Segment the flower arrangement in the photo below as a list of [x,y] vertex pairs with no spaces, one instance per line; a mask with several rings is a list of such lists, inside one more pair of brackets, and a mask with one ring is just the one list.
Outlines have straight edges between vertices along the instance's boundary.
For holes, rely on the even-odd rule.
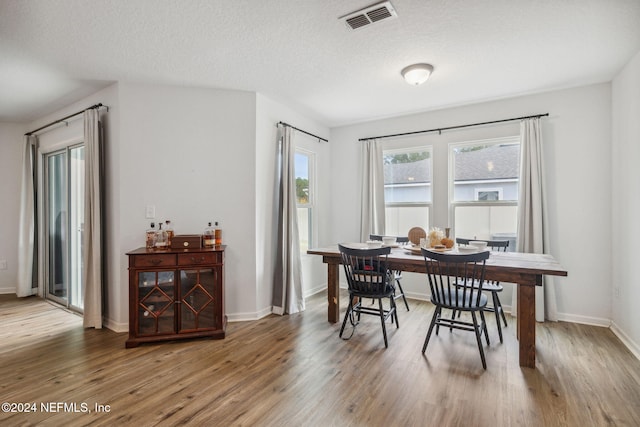
[[445,234],[443,230],[437,227],[432,227],[434,228],[431,228],[427,235],[427,236],[429,240],[429,247],[434,247],[437,245],[441,245],[442,239],[444,239],[445,238]]

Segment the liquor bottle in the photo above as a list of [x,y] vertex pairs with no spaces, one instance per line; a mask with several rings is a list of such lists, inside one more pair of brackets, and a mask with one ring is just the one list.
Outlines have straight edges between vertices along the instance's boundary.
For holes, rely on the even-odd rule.
[[213,227],[211,222],[209,222],[207,227],[205,229],[203,235],[203,243],[204,247],[209,248],[214,247],[215,245],[215,236]]
[[162,229],[162,223],[159,223],[159,229],[157,233],[156,234],[156,240],[155,247],[158,249],[166,249],[167,247],[167,233],[166,231]]
[[151,221],[150,227],[146,232],[146,248],[148,249],[152,249],[155,247],[156,237],[155,223]]
[[222,245],[222,230],[217,221],[216,220],[214,229],[215,243],[216,246]]
[[170,247],[171,247],[171,245],[172,239],[174,235],[174,231],[170,220],[166,220],[165,230],[167,234],[167,246]]

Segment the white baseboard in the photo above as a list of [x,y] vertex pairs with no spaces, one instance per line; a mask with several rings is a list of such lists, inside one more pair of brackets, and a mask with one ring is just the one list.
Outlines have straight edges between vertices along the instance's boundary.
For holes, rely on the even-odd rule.
[[273,313],[275,309],[271,306],[261,309],[260,311],[251,313],[233,313],[231,314],[227,313],[227,321],[229,322],[252,321],[261,319]]
[[609,319],[593,317],[584,316],[565,313],[558,313],[558,321],[564,321],[574,323],[603,327],[610,328],[611,326],[611,320]]
[[636,358],[640,360],[640,346],[636,343],[623,331],[619,327],[615,322],[611,322],[610,328],[612,331],[623,343],[632,353]]
[[103,327],[107,328],[117,333],[122,333],[127,332],[129,331],[129,327],[128,322],[126,323],[118,322],[112,321],[114,320],[104,318],[103,321]]
[[4,287],[0,288],[0,294],[16,294],[16,288],[14,287]]

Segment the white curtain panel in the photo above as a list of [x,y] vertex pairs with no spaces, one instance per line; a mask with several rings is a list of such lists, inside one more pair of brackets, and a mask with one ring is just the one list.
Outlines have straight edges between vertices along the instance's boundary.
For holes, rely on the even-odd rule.
[[297,221],[296,189],[294,169],[295,153],[295,146],[292,140],[294,131],[288,126],[281,126],[278,133],[279,149],[279,178],[278,201],[278,236],[273,294],[273,313],[278,314],[291,314],[306,310],[303,294],[298,226]]
[[20,212],[18,266],[18,282],[16,291],[17,297],[26,297],[37,293],[37,288],[33,288],[34,254],[35,225],[34,194],[34,180],[33,180],[35,165],[35,150],[37,146],[37,137],[32,135],[25,136],[23,156],[23,164],[21,180],[21,199]]
[[[540,117],[522,120],[520,132],[521,165],[519,191],[517,241],[517,251],[531,253],[545,253],[548,249],[549,234],[544,172],[542,139]],[[552,277],[544,276],[542,287],[536,287],[536,320],[540,322],[547,320],[557,321],[557,309],[555,289]],[[517,314],[517,292],[514,292],[512,300],[512,315]]]
[[385,212],[384,189],[384,174],[382,152],[382,143],[378,140],[367,140],[362,143],[362,168],[361,209],[361,223],[360,238],[363,243],[368,240],[370,234],[379,234],[383,235],[385,232]]
[[101,190],[102,175],[101,164],[102,160],[99,117],[97,108],[91,108],[84,112],[85,171],[85,200],[83,252],[84,309],[83,324],[85,328],[92,327],[98,329],[102,328],[102,282],[103,272],[102,241],[103,237],[102,228],[101,201],[102,197]]

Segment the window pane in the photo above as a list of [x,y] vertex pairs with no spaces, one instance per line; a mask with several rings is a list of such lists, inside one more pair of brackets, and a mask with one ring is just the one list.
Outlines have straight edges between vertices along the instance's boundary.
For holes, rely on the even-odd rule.
[[410,229],[414,227],[421,227],[426,230],[429,230],[429,207],[424,205],[419,205],[417,206],[387,206],[385,212],[385,234],[396,236],[407,236]]
[[519,144],[509,143],[503,144],[469,145],[454,147],[452,151],[454,158],[454,201],[492,201],[496,200],[517,201],[518,197],[519,153]]
[[307,208],[299,207],[297,209],[297,217],[299,237],[300,252],[305,253],[309,249],[310,235],[311,228],[310,227],[310,223],[311,209]]
[[430,150],[422,149],[419,151],[406,151],[402,152],[394,151],[385,151],[383,156],[384,172],[385,196],[385,203],[396,203],[417,202],[426,203],[431,201],[431,155]]
[[301,253],[305,253],[313,243],[312,238],[313,228],[312,223],[313,215],[312,211],[313,207],[313,182],[310,181],[313,179],[314,157],[312,152],[296,151],[294,163],[294,172],[296,183],[297,218],[299,238],[299,244]]
[[408,149],[384,151],[383,155],[385,194],[385,235],[407,236],[409,230],[413,227],[429,228],[429,205],[432,199],[432,193],[431,178],[432,174],[431,149],[427,147],[413,148]]
[[308,155],[297,152],[295,154],[295,164],[294,166],[295,172],[297,204],[308,204],[310,201],[309,174],[309,162],[310,160]]
[[455,237],[489,240],[510,240],[509,251],[515,250],[515,242],[517,227],[517,206],[456,206],[454,210],[455,220]]

